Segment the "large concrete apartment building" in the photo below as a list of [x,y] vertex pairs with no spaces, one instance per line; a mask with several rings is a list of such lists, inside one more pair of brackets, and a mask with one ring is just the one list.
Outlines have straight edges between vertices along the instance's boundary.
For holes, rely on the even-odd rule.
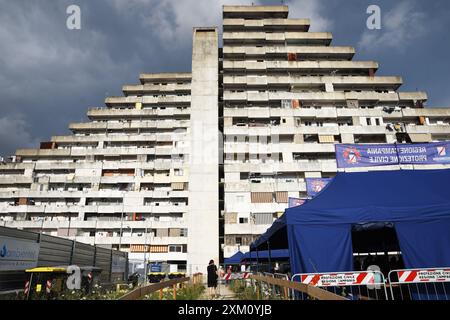
[[167,261],[190,273],[204,272],[209,259],[220,260],[248,247],[287,207],[289,197],[306,198],[306,178],[332,178],[337,171],[334,149],[336,143],[396,143],[450,140],[450,109],[424,107],[428,96],[422,92],[400,92],[401,77],[377,76],[378,63],[373,61],[353,61],[355,48],[331,46],[332,36],[329,32],[309,32],[310,20],[289,18],[287,6],[224,6],[222,47],[217,27],[193,29],[192,73],[140,74],[140,85],[124,85],[122,97],[110,97],[105,100],[106,107],[89,109],[87,113],[90,122],[69,124],[73,135],[53,137],[36,149],[17,150],[13,160],[0,165],[0,225],[37,231],[128,251],[130,260]]

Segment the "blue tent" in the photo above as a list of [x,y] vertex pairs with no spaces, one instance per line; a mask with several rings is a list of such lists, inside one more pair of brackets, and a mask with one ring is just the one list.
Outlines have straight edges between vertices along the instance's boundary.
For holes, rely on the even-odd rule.
[[240,264],[240,262],[241,260],[244,255],[241,251],[239,251],[236,253],[231,257],[224,260],[224,265],[231,265]]
[[284,241],[279,239],[284,237],[285,247],[288,243],[292,273],[299,273],[347,271],[353,270],[352,241],[351,229],[356,226],[392,224],[395,229],[406,268],[425,268],[450,266],[450,177],[450,170],[411,170],[353,173],[340,173],[312,200],[301,206],[288,209],[267,231],[251,245],[251,250],[262,250],[268,241],[271,247],[275,248],[274,243],[278,242],[278,246]]
[[[261,259],[261,260],[269,258],[269,252],[270,251],[267,250],[263,251],[257,251],[259,252],[253,251],[245,253],[241,259],[241,261],[246,261],[257,260]],[[281,249],[279,250],[271,250],[270,253],[270,257],[271,259],[275,260],[280,259],[284,259],[289,258],[289,251],[286,249]]]

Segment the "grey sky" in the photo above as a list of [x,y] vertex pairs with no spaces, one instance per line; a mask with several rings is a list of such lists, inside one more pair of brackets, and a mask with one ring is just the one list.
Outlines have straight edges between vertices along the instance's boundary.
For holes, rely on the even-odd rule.
[[[191,62],[191,33],[194,26],[221,25],[221,5],[226,4],[251,4],[253,1],[191,0],[17,0],[0,0],[0,155],[13,154],[17,148],[36,147],[40,141],[46,141],[53,135],[70,133],[67,128],[70,122],[84,121],[87,108],[102,106],[105,97],[109,95],[121,95],[121,85],[137,83],[140,72],[189,71]],[[290,5],[290,17],[312,18],[312,31],[332,31],[334,36],[333,45],[351,45],[357,48],[356,60],[378,60],[381,67],[378,74],[403,76],[405,84],[400,90],[423,90],[429,94],[429,106],[450,106],[449,82],[450,78],[450,18],[450,2],[446,0],[367,1],[363,0],[290,0],[283,3]],[[372,32],[366,28],[366,10],[369,4],[378,4],[382,10],[382,30]],[[81,7],[82,30],[68,30],[66,26],[66,7],[74,3]],[[253,3],[278,4],[282,1],[254,1]]]

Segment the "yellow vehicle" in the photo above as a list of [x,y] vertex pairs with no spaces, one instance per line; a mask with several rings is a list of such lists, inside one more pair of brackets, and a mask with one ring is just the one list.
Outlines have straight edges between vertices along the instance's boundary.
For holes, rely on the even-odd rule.
[[[71,274],[67,272],[69,266],[55,266],[53,267],[39,267],[31,269],[27,269],[26,273],[30,274],[30,279],[26,282],[24,292],[26,299],[50,299],[55,298],[64,291],[69,290],[66,283],[68,278]],[[102,270],[103,269],[96,267],[89,266],[85,267],[80,267],[81,275],[81,288],[86,294],[90,292],[95,284],[98,283],[99,276]]]
[[160,282],[165,279],[166,275],[166,273],[162,272],[150,272],[147,274],[148,280],[151,283],[156,283]]
[[171,273],[163,272],[150,272],[146,275],[148,276],[148,281],[151,283],[157,283],[167,278],[170,279],[181,278],[185,277],[185,273],[181,272],[169,272]]
[[172,272],[168,274],[168,278],[170,279],[181,278],[185,277],[186,274],[182,272]]

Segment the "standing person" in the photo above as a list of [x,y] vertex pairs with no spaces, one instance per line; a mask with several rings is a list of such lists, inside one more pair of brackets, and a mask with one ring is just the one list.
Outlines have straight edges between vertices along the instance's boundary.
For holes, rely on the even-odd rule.
[[217,266],[214,264],[214,260],[210,260],[207,269],[207,282],[210,296],[213,297],[213,294],[216,295],[218,272]]

